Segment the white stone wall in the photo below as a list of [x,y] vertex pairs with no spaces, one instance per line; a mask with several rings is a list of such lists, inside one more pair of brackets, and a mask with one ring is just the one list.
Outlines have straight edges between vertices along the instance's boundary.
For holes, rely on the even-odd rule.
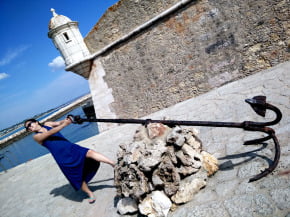
[[[93,64],[92,67],[90,75],[88,80],[94,105],[96,116],[98,118],[116,118],[115,114],[111,109],[109,105],[114,102],[114,99],[112,93],[112,89],[108,87],[103,78],[105,76],[105,72],[100,61],[96,59]],[[104,123],[98,122],[99,131],[102,132],[111,128],[118,125],[112,123]]]

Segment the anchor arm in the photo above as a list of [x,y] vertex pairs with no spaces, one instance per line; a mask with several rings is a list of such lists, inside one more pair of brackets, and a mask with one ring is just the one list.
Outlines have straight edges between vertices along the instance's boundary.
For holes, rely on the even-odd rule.
[[249,180],[249,182],[257,181],[258,180],[266,176],[272,172],[274,171],[278,164],[280,157],[281,152],[279,142],[275,134],[275,132],[272,128],[268,127],[264,127],[264,128],[257,130],[259,129],[253,129],[253,131],[260,131],[268,134],[268,136],[264,138],[273,139],[275,146],[275,154],[273,162],[270,166],[260,173]]
[[256,113],[261,116],[265,117],[266,113],[266,109],[271,110],[276,114],[276,118],[272,121],[266,122],[256,122],[246,121],[242,124],[244,125],[243,129],[247,131],[258,131],[263,132],[269,134],[266,137],[247,141],[243,144],[246,145],[250,145],[260,143],[266,141],[270,139],[273,139],[275,146],[275,154],[273,162],[270,166],[259,174],[250,179],[249,182],[251,182],[256,181],[266,176],[273,171],[277,167],[280,157],[280,145],[278,140],[275,134],[275,131],[271,128],[267,126],[269,126],[277,124],[282,118],[282,114],[280,110],[276,107],[266,102],[266,97],[264,96],[256,96],[251,99],[246,99],[246,102],[249,103]]

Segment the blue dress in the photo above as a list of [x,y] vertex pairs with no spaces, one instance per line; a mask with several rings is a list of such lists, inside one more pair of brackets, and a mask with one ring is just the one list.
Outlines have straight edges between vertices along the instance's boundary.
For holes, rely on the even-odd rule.
[[[46,147],[50,152],[54,158],[63,173],[75,190],[80,190],[83,180],[87,183],[93,178],[97,171],[100,165],[100,162],[94,160],[86,157],[86,155],[89,149],[80,146],[70,142],[59,132],[50,136],[44,141],[42,145]],[[51,127],[43,126],[48,130],[52,129]]]

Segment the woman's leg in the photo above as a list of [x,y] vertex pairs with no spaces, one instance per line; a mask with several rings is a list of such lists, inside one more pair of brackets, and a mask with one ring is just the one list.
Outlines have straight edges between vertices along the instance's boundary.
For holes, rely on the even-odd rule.
[[97,161],[109,164],[113,167],[115,166],[115,163],[103,155],[93,150],[89,150],[86,155],[86,157],[91,158]]
[[94,203],[95,201],[94,194],[93,193],[88,187],[87,183],[84,181],[83,180],[81,188],[84,192],[88,194],[89,198],[89,203]]

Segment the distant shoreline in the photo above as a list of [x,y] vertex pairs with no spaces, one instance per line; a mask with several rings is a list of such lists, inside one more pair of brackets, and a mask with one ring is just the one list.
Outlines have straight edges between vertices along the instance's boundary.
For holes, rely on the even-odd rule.
[[[66,106],[65,106],[57,111],[56,112],[40,121],[42,123],[46,122],[47,121],[53,121],[59,118],[64,115],[64,114],[69,112],[81,105],[91,98],[91,94],[86,94],[88,95],[83,96],[71,103]],[[3,148],[16,141],[30,134],[30,133],[23,129],[1,140],[0,141],[0,148]]]

